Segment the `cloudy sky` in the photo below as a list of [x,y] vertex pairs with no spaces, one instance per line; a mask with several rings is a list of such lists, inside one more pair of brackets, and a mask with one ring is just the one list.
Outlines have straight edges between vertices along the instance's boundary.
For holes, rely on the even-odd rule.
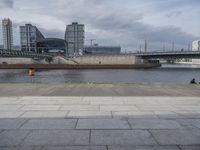
[[[102,45],[118,45],[122,46],[122,49],[128,51],[135,51],[139,50],[140,44],[144,49],[144,39],[148,40],[148,50],[162,50],[165,43],[166,49],[172,50],[172,42],[174,41],[176,49],[188,49],[188,44],[197,39],[200,39],[200,21],[199,17],[200,11],[200,0],[0,0],[0,19],[9,18],[13,21],[14,39],[14,45],[20,45],[19,34],[19,26],[26,23],[30,23],[37,26],[42,33],[47,37],[51,37],[64,38],[64,32],[67,24],[74,22],[85,24],[85,28],[86,44],[89,44],[89,39],[96,39],[96,42]],[[2,44],[2,30],[0,30],[0,44]]]

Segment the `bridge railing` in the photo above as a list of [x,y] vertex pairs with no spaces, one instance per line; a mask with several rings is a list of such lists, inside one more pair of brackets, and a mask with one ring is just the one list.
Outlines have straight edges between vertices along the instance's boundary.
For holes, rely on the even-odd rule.
[[135,56],[138,57],[145,59],[199,59],[200,57],[200,51],[169,51],[165,52],[150,52],[140,53],[136,53]]
[[200,54],[200,51],[168,51],[164,52],[139,52],[134,54],[137,55],[138,56],[139,55],[141,56],[146,55],[144,56],[151,55],[166,55],[181,54],[186,54],[184,55],[191,54]]
[[42,53],[42,54],[31,52],[25,52],[17,50],[10,50],[0,49],[0,57],[20,57],[35,58],[52,58],[53,56],[49,54]]

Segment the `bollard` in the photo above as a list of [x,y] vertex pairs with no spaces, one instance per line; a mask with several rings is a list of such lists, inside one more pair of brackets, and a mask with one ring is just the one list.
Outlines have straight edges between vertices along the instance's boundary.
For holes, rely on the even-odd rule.
[[28,73],[29,76],[34,76],[35,74],[35,69],[33,68],[29,68]]

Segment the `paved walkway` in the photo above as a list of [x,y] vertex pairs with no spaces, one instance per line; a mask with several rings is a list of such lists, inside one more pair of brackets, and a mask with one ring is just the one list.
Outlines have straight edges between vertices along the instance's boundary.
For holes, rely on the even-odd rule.
[[200,85],[180,84],[83,84],[78,84],[80,83],[74,84],[67,83],[65,84],[0,84],[0,96],[184,96],[194,96],[199,97],[200,95]]
[[110,97],[0,97],[0,150],[200,150],[200,98],[196,97]]

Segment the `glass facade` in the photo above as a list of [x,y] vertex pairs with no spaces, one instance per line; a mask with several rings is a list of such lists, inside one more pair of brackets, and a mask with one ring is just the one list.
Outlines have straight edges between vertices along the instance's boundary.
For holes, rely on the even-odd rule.
[[52,38],[45,38],[47,39],[37,41],[37,52],[40,53],[50,53],[56,55],[64,55],[64,56],[68,55],[67,49],[67,45],[66,41],[62,39]]
[[36,44],[37,40],[45,39],[44,38],[44,37],[40,31],[38,30],[36,26],[32,26],[31,24],[27,24],[24,26],[20,26],[20,36],[21,46],[21,50],[24,51],[37,52],[37,42]]
[[6,49],[11,50],[13,47],[13,34],[12,27],[12,23],[10,19],[3,19],[2,23],[3,37],[3,41],[4,49]]
[[83,50],[84,44],[84,26],[83,24],[79,24],[75,22],[73,23],[72,24],[67,26],[66,29],[65,35],[65,39],[68,44],[68,51],[70,56],[76,55],[79,54],[80,50]]

